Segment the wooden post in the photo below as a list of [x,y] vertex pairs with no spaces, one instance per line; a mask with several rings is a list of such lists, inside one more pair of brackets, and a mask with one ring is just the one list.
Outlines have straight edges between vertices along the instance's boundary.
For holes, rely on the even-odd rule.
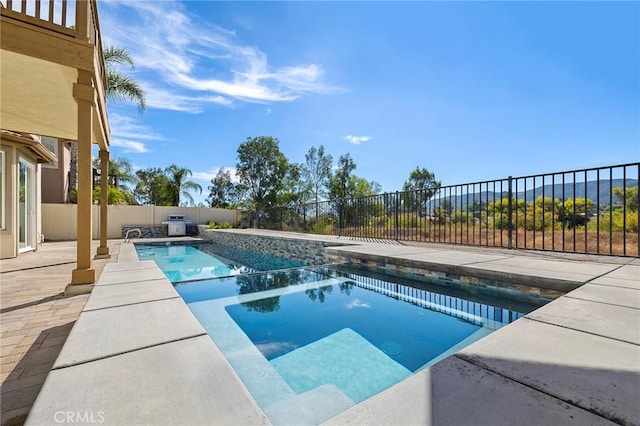
[[67,295],[89,292],[93,286],[83,286],[83,284],[91,284],[96,282],[96,271],[92,267],[91,251],[92,235],[92,123],[92,110],[95,105],[91,74],[85,71],[78,71],[78,79],[73,88],[73,96],[77,103],[78,173],[77,218],[77,267],[73,270],[71,284],[64,290]]
[[108,183],[109,161],[109,152],[105,150],[99,150],[99,156],[101,167],[101,180],[100,185],[101,189],[100,210],[99,220],[100,245],[97,249],[96,258],[109,258],[109,248],[107,244],[108,222]]

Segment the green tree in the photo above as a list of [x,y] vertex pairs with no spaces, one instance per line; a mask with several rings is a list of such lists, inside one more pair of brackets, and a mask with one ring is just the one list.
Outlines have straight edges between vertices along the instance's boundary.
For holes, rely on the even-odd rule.
[[[124,199],[120,202],[109,202],[109,204],[118,204],[122,203],[135,204],[135,198],[133,188],[137,182],[137,178],[130,161],[126,158],[122,157],[121,158],[109,159],[108,168],[108,180],[109,186],[118,189],[119,195],[113,197],[114,200],[122,198]],[[93,158],[93,168],[101,172],[101,160],[98,158]],[[109,196],[111,196],[112,190],[109,191]]]
[[232,181],[230,171],[223,168],[220,168],[215,177],[211,179],[211,184],[208,188],[210,192],[208,200],[210,207],[221,208],[234,208],[238,206],[239,202],[239,192],[237,186]]
[[[109,159],[108,172],[109,177],[115,179],[114,186],[119,188],[123,186],[127,187],[132,184],[137,184],[137,178],[135,173],[134,173],[132,164],[127,158],[121,157],[122,158]],[[100,158],[94,158],[93,163],[93,167],[99,171],[101,170]]]
[[565,200],[561,207],[563,207],[566,214],[586,215],[590,215],[596,212],[595,205],[594,201],[590,199],[580,198],[570,198]]
[[188,179],[192,174],[191,170],[173,164],[165,169],[168,181],[168,184],[166,189],[168,196],[171,201],[171,205],[176,206],[180,206],[180,201],[181,197],[186,198],[190,205],[194,205],[194,200],[189,191],[196,191],[202,194],[202,187],[197,183]]
[[[536,199],[526,205],[525,213],[526,219],[524,225],[527,230],[543,231],[553,229],[557,222],[561,224],[566,220],[566,216],[570,211],[564,208],[560,199],[555,199],[551,197],[546,197],[538,196]],[[570,204],[565,204],[573,206],[573,199]],[[580,201],[585,199],[576,199]]]
[[106,46],[103,50],[106,67],[106,73],[107,85],[106,89],[107,95],[107,99],[118,102],[127,101],[131,101],[137,104],[139,112],[142,113],[146,111],[146,100],[144,92],[137,82],[130,77],[118,72],[117,65],[128,65],[131,69],[135,68],[133,60],[126,49],[112,46]]
[[275,205],[278,201],[278,197],[284,186],[285,178],[290,167],[289,161],[279,148],[279,140],[269,136],[259,136],[257,137],[250,137],[240,145],[237,151],[238,156],[237,173],[240,182],[246,190],[248,201],[254,209],[258,210]]
[[305,192],[303,198],[304,202],[310,199],[317,203],[328,194],[327,190],[331,173],[331,168],[333,160],[331,155],[325,154],[323,144],[317,149],[313,146],[305,156],[305,162],[301,167],[301,177],[304,185],[303,188]]
[[[122,190],[111,185],[108,185],[107,202],[108,205],[116,205],[123,204],[128,202],[130,198],[130,194],[125,194]],[[92,197],[94,201],[100,202],[101,196],[101,187],[97,186],[93,191],[93,195]]]
[[355,181],[353,172],[356,168],[356,165],[349,153],[341,156],[338,161],[337,170],[329,177],[329,197],[338,216],[338,224],[340,228],[344,228],[351,223],[350,219],[353,215],[353,210],[349,204],[349,198],[352,197],[355,191]]
[[616,198],[616,204],[619,204],[620,206],[625,205],[628,212],[637,212],[638,208],[638,186],[628,188],[618,187],[613,188],[613,194]]
[[350,178],[350,183],[349,187],[354,191],[349,195],[355,197],[366,197],[377,194],[381,191],[381,186],[378,182],[374,181],[367,181],[366,179],[353,175]]
[[160,168],[154,167],[136,171],[138,182],[134,191],[134,195],[136,199],[140,204],[149,205],[156,205],[160,206],[171,205],[171,201],[167,193],[167,189],[169,185],[168,179],[163,170]]
[[441,186],[441,182],[436,180],[435,175],[426,168],[417,167],[411,171],[409,177],[403,186],[403,193],[401,196],[401,200],[405,209],[409,211],[417,211],[418,214],[422,214],[427,202],[437,193]]
[[329,179],[329,197],[333,200],[339,200],[348,198],[354,194],[354,180],[351,178],[357,166],[351,157],[349,153],[347,153],[339,158],[337,169]]
[[436,180],[434,173],[429,171],[427,168],[416,167],[412,172],[411,170],[409,177],[403,186],[403,191],[420,190],[428,191],[427,194],[430,198],[437,192],[441,185],[441,182]]
[[292,206],[297,205],[304,200],[305,185],[301,178],[301,165],[290,163],[284,178],[282,188],[277,197],[277,206]]

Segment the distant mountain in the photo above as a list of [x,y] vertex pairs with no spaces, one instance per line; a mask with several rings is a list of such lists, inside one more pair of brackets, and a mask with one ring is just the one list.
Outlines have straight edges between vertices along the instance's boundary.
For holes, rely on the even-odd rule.
[[[586,198],[596,202],[599,196],[600,204],[610,204],[611,188],[621,187],[625,186],[623,179],[615,179],[611,181],[607,180],[601,180],[600,182],[594,181],[583,182],[575,184],[575,198]],[[554,198],[563,199],[563,184],[555,184],[536,188],[525,193],[518,193],[517,198],[522,199],[526,197],[527,202],[543,195],[547,197],[551,197],[553,192]],[[573,183],[565,183],[564,188],[564,199],[574,198],[574,187]],[[626,179],[626,188],[638,186],[638,179]]]
[[[562,200],[570,199],[574,197],[574,190],[576,198],[585,198],[590,199],[595,203],[599,202],[602,205],[609,205],[611,200],[616,201],[616,197],[612,195],[611,188],[624,187],[624,179],[614,179],[610,180],[591,181],[575,183],[575,189],[573,183],[565,183],[563,195],[563,184],[547,185],[537,187],[526,191],[518,191],[515,195],[517,199],[524,200],[528,203],[540,196],[551,197]],[[437,207],[441,202],[441,200],[449,200],[453,206],[459,208],[467,205],[473,203],[475,196],[475,201],[484,203],[499,200],[503,197],[502,193],[498,192],[484,191],[479,192],[430,200],[427,204],[428,207]],[[638,179],[628,179],[626,181],[626,188],[638,187]],[[504,197],[508,197],[505,190]]]

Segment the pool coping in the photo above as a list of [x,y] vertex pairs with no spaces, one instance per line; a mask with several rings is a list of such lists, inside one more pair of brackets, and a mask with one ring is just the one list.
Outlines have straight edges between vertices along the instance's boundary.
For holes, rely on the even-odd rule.
[[[458,424],[467,422],[505,424],[528,422],[564,424],[580,420],[593,424],[610,422],[633,423],[640,415],[635,403],[640,395],[640,259],[630,259],[593,262],[580,260],[550,259],[492,252],[487,259],[470,258],[487,252],[472,252],[451,247],[423,247],[393,246],[349,241],[349,247],[335,246],[324,249],[385,264],[393,262],[443,267],[455,271],[488,273],[495,269],[499,276],[549,280],[551,274],[576,289],[457,353],[336,416],[326,424]],[[48,424],[58,411],[100,415],[104,424],[132,423],[175,424],[266,424],[270,423],[224,357],[206,335],[168,280],[158,279],[155,263],[138,261],[133,244],[122,244],[118,262],[107,265],[70,335],[25,424]],[[165,312],[170,304],[175,322],[160,331],[143,323],[155,311]],[[135,287],[147,284],[153,279],[162,294],[137,292]],[[189,375],[194,371],[214,375],[216,381],[204,381]],[[197,354],[186,362],[165,362],[182,354]],[[194,398],[180,398],[186,392]]]

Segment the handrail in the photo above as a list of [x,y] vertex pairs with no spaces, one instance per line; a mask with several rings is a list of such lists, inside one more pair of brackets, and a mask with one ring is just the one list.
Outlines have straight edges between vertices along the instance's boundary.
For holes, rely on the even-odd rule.
[[102,81],[102,86],[106,88],[106,73],[104,67],[104,57],[96,0],[48,0],[48,7],[42,7],[40,0],[23,0],[19,1],[9,0],[0,0],[0,8],[3,16],[64,35],[87,41],[95,46],[97,50],[98,62],[97,78]]
[[129,234],[132,232],[138,232],[138,236],[135,238],[141,238],[142,234],[141,229],[139,228],[134,228],[126,231],[125,236],[124,243],[130,242],[130,239]]
[[36,0],[24,1],[0,0],[0,4],[2,7],[2,14],[24,22],[41,26],[45,28],[64,33],[68,35],[73,35],[76,24],[75,19],[75,9],[76,1],[64,1],[49,0],[49,8],[41,8],[41,2]]

